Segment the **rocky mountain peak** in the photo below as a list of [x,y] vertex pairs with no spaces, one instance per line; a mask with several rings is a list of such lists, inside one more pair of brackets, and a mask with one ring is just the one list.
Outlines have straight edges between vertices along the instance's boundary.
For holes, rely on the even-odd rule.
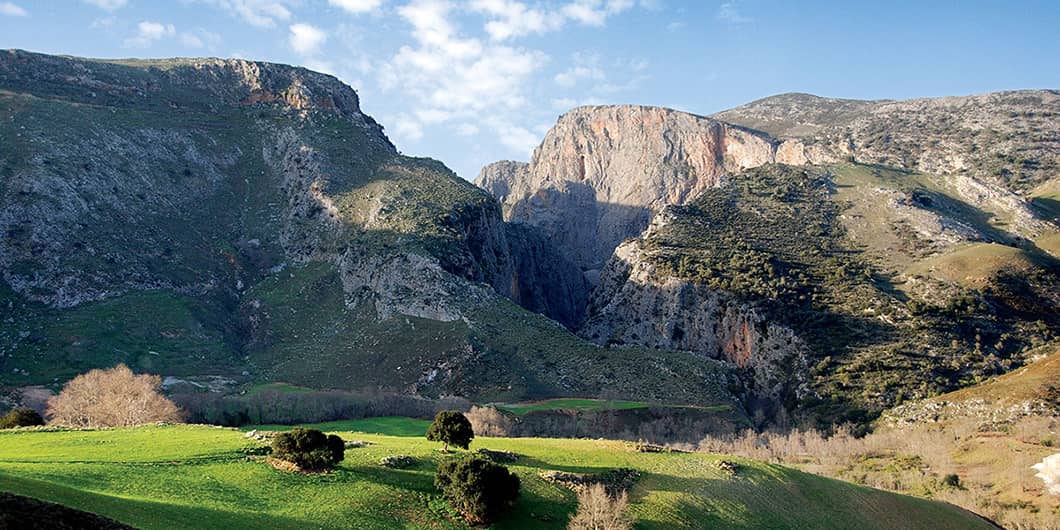
[[824,156],[796,141],[778,142],[766,134],[706,117],[659,107],[621,105],[579,107],[565,113],[547,134],[529,164],[502,162],[485,167],[476,182],[502,201],[507,219],[538,225],[585,270],[599,269],[619,242],[642,232],[654,214],[666,205],[683,204],[706,189],[717,185],[725,175],[772,162],[799,164],[822,161]]
[[8,91],[29,93],[86,104],[139,108],[158,108],[216,111],[219,106],[253,107],[260,106],[283,109],[304,117],[313,112],[335,115],[354,121],[390,146],[377,123],[361,112],[358,96],[354,90],[333,76],[287,65],[239,59],[189,58],[137,60],[127,59],[89,59],[47,55],[12,49],[0,51],[0,84]]

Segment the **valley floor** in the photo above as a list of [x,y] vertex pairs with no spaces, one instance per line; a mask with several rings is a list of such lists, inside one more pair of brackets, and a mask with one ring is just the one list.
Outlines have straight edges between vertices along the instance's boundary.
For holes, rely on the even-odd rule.
[[[461,528],[433,486],[434,471],[441,460],[458,457],[437,452],[438,446],[423,439],[426,422],[401,418],[377,418],[320,425],[348,439],[371,442],[367,447],[347,449],[345,461],[330,475],[291,475],[271,468],[245,451],[257,445],[239,430],[196,425],[161,426],[95,431],[51,431],[19,430],[0,433],[0,489],[98,513],[140,528],[229,528]],[[881,491],[773,465],[733,457],[696,453],[639,453],[626,442],[599,440],[479,438],[470,447],[512,451],[521,456],[511,467],[522,479],[523,489],[518,503],[493,528],[563,528],[576,506],[574,493],[540,478],[541,471],[597,472],[622,467],[635,468],[643,474],[631,491],[631,509],[639,528],[920,528],[943,529],[994,528],[990,523],[955,506]],[[379,464],[381,457],[410,454],[419,464],[409,469],[390,469]],[[735,476],[730,476],[715,465],[722,458],[739,464]]]

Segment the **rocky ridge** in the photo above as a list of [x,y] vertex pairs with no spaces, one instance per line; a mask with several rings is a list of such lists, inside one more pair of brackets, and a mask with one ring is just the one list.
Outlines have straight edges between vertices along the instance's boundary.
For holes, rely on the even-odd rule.
[[662,384],[662,377],[632,378],[634,354],[608,355],[560,326],[508,302],[507,298],[570,323],[579,320],[587,291],[582,275],[530,227],[505,224],[497,201],[435,161],[399,155],[376,122],[360,111],[356,92],[332,77],[299,68],[240,60],[186,59],[147,61],[108,61],[49,56],[15,50],[0,52],[0,306],[5,308],[0,334],[0,385],[57,384],[87,369],[124,362],[136,369],[189,380],[223,376],[239,385],[275,379],[318,388],[382,388],[433,395],[452,394],[516,399],[555,395],[597,395],[604,388],[628,389],[630,395],[697,402],[726,399],[724,369],[678,352],[651,352],[649,362],[678,373],[682,382]]

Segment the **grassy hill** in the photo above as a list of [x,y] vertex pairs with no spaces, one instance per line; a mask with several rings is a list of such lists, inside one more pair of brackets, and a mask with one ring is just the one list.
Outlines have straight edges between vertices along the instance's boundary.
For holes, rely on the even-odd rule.
[[[368,447],[348,449],[346,460],[332,474],[317,476],[284,474],[241,452],[252,443],[237,430],[202,426],[155,426],[117,430],[61,432],[20,431],[0,433],[0,489],[98,513],[141,528],[461,528],[433,488],[433,470],[445,456],[421,436],[425,423],[396,418],[322,425],[348,438],[372,442]],[[994,527],[981,518],[950,505],[898,495],[812,475],[779,466],[726,457],[740,466],[733,477],[714,466],[721,456],[695,453],[637,453],[620,441],[480,438],[471,447],[513,451],[521,455],[513,467],[523,481],[522,496],[512,512],[493,525],[497,528],[563,528],[575,507],[574,494],[537,476],[543,470],[595,472],[626,466],[644,473],[631,491],[631,508],[640,528],[898,528],[966,529]],[[420,462],[410,469],[396,470],[378,465],[381,457],[400,454],[413,456]]]

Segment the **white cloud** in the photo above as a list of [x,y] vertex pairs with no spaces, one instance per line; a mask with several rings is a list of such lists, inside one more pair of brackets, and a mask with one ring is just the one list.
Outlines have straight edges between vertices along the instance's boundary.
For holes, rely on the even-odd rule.
[[463,136],[471,136],[476,135],[480,131],[479,127],[473,124],[469,123],[459,123],[455,129],[458,135]]
[[401,114],[393,121],[394,125],[393,132],[396,137],[412,141],[418,140],[423,137],[423,129],[420,123],[406,114]]
[[117,18],[113,16],[108,16],[95,19],[90,23],[90,28],[95,29],[99,29],[108,28],[112,26],[117,22]]
[[10,2],[0,2],[0,15],[18,17],[23,17],[28,16],[28,12],[20,6]]
[[608,17],[634,7],[634,0],[576,0],[566,5],[561,10],[566,17],[586,25],[595,26],[602,26]]
[[152,43],[161,39],[174,36],[176,33],[175,27],[171,24],[166,24],[148,21],[142,21],[137,26],[137,33],[135,36],[125,39],[124,44],[127,47],[147,47]]
[[384,0],[328,0],[328,3],[333,6],[338,7],[348,12],[355,14],[359,14],[371,12],[379,8],[383,4]]
[[316,54],[327,39],[327,33],[316,27],[308,24],[298,23],[290,26],[289,44],[295,52],[303,56],[311,56]]
[[[608,17],[626,11],[634,6],[634,0],[575,0],[558,7],[543,8],[536,5],[532,7],[518,0],[474,0],[469,4],[470,10],[485,14],[490,17],[484,28],[493,40],[501,41],[531,34],[540,34],[561,29],[569,20],[590,26],[602,26]],[[651,2],[641,0],[642,4],[648,6]]]
[[84,2],[104,10],[113,11],[125,6],[128,0],[84,0]]
[[588,54],[576,53],[574,56],[574,65],[562,72],[554,76],[554,81],[561,86],[565,88],[570,88],[575,86],[580,80],[588,80],[603,81],[606,77],[604,72],[599,66],[599,56],[595,54]]
[[667,31],[672,32],[682,29],[686,27],[686,23],[682,21],[673,21],[668,23],[666,27]]
[[512,152],[524,157],[529,157],[533,150],[540,142],[540,135],[524,127],[514,124],[502,119],[489,119],[487,121],[492,129],[498,134],[497,139],[505,146],[509,148]]
[[275,27],[277,23],[284,22],[290,19],[292,15],[288,7],[295,0],[198,0],[223,9],[250,25],[261,28],[270,28]]
[[216,49],[218,45],[223,41],[220,35],[198,27],[194,32],[181,32],[179,36],[180,43],[185,47],[191,49],[201,49],[205,48],[212,51]]
[[727,23],[736,25],[751,22],[752,19],[741,14],[738,7],[738,2],[727,2],[720,5],[716,15],[717,19]]
[[469,6],[472,10],[489,15],[493,18],[485,25],[485,29],[493,40],[502,40],[534,33],[538,34],[559,29],[564,24],[564,17],[560,12],[542,10],[537,8],[528,8],[526,4],[513,0],[473,0]]
[[[543,52],[488,42],[462,35],[451,19],[457,5],[446,0],[414,0],[396,11],[409,24],[415,44],[402,47],[392,58],[377,68],[379,84],[383,90],[400,90],[411,102],[411,110],[400,117],[396,129],[403,138],[414,139],[423,134],[423,126],[457,123],[454,127],[460,135],[478,133],[460,125],[472,122],[486,126],[505,146],[525,146],[528,131],[519,129],[513,125],[525,110],[529,99],[527,87],[532,84],[533,77],[549,59]],[[490,116],[492,121],[484,122],[483,116]]]

